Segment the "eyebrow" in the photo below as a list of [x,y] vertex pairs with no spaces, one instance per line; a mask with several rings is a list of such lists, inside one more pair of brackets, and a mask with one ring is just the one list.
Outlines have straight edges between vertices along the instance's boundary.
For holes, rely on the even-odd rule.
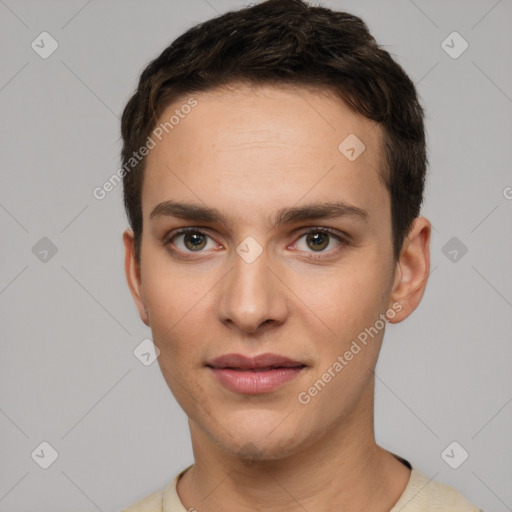
[[[367,211],[356,206],[347,204],[340,201],[335,202],[324,202],[312,203],[301,206],[288,207],[279,210],[272,221],[272,226],[278,227],[284,224],[290,224],[300,221],[326,219],[332,219],[346,217],[350,217],[367,222],[370,216]],[[196,222],[219,223],[229,225],[229,220],[224,213],[219,210],[203,205],[168,200],[158,204],[151,212],[149,218],[152,219],[164,217],[173,217]]]

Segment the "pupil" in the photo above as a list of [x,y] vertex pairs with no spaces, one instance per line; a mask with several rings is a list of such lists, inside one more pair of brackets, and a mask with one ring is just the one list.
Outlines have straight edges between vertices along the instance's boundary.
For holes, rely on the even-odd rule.
[[[324,233],[318,233],[314,234],[310,234],[308,237],[308,242],[313,242],[314,247],[322,249],[325,248],[328,242],[328,238],[326,234]],[[322,242],[323,239],[323,244]]]
[[[188,248],[191,249],[200,249],[204,247],[205,243],[204,236],[196,233],[192,233],[185,236],[185,242]],[[186,242],[191,242],[191,246],[190,247],[188,243]],[[202,238],[203,240],[200,239]]]

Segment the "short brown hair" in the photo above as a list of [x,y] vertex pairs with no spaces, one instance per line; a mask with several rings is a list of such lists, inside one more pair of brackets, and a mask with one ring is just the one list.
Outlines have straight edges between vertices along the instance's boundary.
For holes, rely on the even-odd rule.
[[[123,146],[121,154],[123,167],[145,143],[165,108],[184,95],[242,82],[256,84],[286,84],[309,86],[332,91],[356,112],[379,123],[383,129],[383,152],[385,156],[380,175],[390,194],[394,259],[398,259],[403,242],[420,210],[422,204],[427,164],[423,115],[414,84],[402,68],[386,51],[379,47],[363,20],[351,14],[308,5],[301,0],[270,0],[236,11],[231,11],[193,27],[176,39],[142,71],[137,89],[124,108],[121,124]],[[141,197],[145,163],[145,157],[123,176],[124,204],[134,236],[136,258],[139,263],[143,227]]]

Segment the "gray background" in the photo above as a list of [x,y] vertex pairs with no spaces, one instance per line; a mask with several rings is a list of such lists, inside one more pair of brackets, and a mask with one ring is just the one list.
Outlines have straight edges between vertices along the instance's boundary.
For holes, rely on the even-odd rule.
[[[187,27],[244,3],[235,0],[131,1],[0,1],[1,237],[0,309],[1,341],[0,374],[0,511],[117,511],[165,485],[192,460],[186,417],[167,388],[156,362],[146,368],[132,352],[152,332],[140,321],[124,279],[121,233],[127,227],[119,186],[100,202],[91,193],[119,168],[119,117],[145,65]],[[512,346],[510,338],[512,323],[512,214],[512,149],[512,38],[511,34],[512,2],[504,0],[459,1],[331,1],[323,5],[361,15],[379,42],[402,64],[416,84],[427,112],[430,171],[423,214],[433,222],[432,272],[424,299],[415,314],[400,325],[389,325],[377,370],[376,437],[384,447],[407,458],[426,475],[456,487],[487,512],[512,510]],[[45,440],[60,454],[47,470],[40,468],[30,455]],[[454,440],[470,454],[458,469],[450,468],[440,454]],[[60,44],[50,58],[42,59],[30,45],[45,30]],[[470,44],[459,58],[449,56],[440,44],[455,30]],[[36,258],[43,236],[51,240],[58,252]],[[443,246],[456,236],[460,247]],[[458,447],[451,459],[462,456]],[[461,243],[468,249],[461,258]]]

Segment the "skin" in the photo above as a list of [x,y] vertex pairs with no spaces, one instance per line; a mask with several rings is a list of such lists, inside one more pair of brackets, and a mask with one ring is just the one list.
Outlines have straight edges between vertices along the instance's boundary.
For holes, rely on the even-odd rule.
[[[142,194],[143,230],[140,267],[134,256],[132,231],[124,231],[126,279],[142,320],[151,328],[163,376],[189,420],[195,463],[178,482],[177,491],[184,506],[204,512],[269,510],[274,511],[389,511],[405,489],[411,471],[375,442],[373,417],[375,368],[385,329],[380,332],[305,406],[296,397],[308,389],[349,349],[353,340],[395,304],[402,308],[389,322],[400,323],[414,311],[423,296],[430,268],[429,250],[431,226],[427,218],[417,217],[397,262],[392,257],[390,197],[379,176],[382,131],[379,125],[351,111],[343,102],[324,91],[293,87],[239,85],[193,95],[199,103],[148,155]],[[251,395],[235,393],[221,386],[205,363],[215,357],[232,352],[253,355],[270,352],[288,357],[308,365],[296,378],[270,393]],[[279,209],[326,201],[342,201],[368,211],[367,221],[352,216],[330,219],[303,220],[274,227],[271,221]],[[156,205],[169,199],[220,209],[228,222],[206,222],[167,217],[149,218]],[[357,159],[351,162],[337,148],[349,134],[355,134],[367,147]],[[332,228],[336,234],[350,236],[347,245],[327,234],[320,249],[307,239],[307,228]],[[254,237],[263,252],[249,264],[235,250],[246,237]],[[181,227],[195,227],[207,236],[198,253],[185,234],[169,239]],[[170,105],[162,115],[164,122],[187,98]]]

